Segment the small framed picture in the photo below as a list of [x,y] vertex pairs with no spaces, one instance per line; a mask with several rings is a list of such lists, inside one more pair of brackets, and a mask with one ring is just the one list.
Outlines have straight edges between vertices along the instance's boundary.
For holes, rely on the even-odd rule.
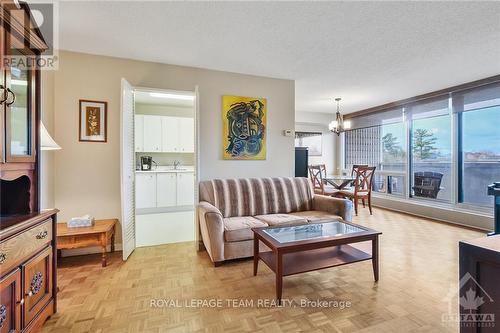
[[107,102],[87,100],[79,100],[79,141],[88,142],[107,142]]

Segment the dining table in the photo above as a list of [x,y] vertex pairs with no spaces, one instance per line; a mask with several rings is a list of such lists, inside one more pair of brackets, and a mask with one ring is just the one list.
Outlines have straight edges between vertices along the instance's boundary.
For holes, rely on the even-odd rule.
[[338,190],[342,190],[343,189],[347,186],[352,183],[356,180],[356,176],[344,175],[328,175],[322,179],[329,184],[333,186]]

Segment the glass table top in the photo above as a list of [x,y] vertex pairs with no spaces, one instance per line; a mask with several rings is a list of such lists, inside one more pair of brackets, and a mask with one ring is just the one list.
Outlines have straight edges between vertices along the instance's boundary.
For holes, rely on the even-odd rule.
[[341,222],[328,222],[322,223],[285,227],[266,229],[262,231],[279,242],[283,243],[320,238],[338,236],[364,231],[366,230]]
[[328,175],[323,179],[336,180],[354,180],[357,178],[352,176],[346,175]]

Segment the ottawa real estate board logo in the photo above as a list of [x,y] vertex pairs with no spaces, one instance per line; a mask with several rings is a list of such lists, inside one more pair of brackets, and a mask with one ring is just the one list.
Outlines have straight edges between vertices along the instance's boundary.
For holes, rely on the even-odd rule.
[[10,32],[5,41],[5,47],[3,50],[0,64],[2,69],[28,70],[32,69],[43,70],[58,70],[58,2],[30,1],[29,6],[24,2],[20,1],[4,1],[0,0],[1,11],[0,22],[3,27]]
[[490,305],[494,302],[493,298],[487,292],[470,273],[466,273],[461,279],[459,283],[459,299],[458,297],[460,312],[458,315],[453,313],[453,304],[457,304],[453,301],[457,295],[457,291],[451,292],[446,299],[449,305],[448,312],[442,315],[442,321],[443,325],[448,325],[458,323],[460,327],[477,328],[495,328],[495,313],[488,313],[488,311],[481,311],[482,306],[488,309],[492,308]]

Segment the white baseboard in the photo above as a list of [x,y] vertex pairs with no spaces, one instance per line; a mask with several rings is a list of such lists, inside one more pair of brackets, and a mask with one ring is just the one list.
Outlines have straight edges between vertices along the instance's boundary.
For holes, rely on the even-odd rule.
[[[89,247],[74,249],[66,249],[62,250],[61,255],[63,257],[77,256],[81,255],[96,254],[101,254],[101,247],[95,246],[91,247]],[[115,251],[121,251],[122,249],[122,245],[121,243],[119,244],[115,244]],[[111,251],[111,247],[109,244],[107,247],[107,252]]]

